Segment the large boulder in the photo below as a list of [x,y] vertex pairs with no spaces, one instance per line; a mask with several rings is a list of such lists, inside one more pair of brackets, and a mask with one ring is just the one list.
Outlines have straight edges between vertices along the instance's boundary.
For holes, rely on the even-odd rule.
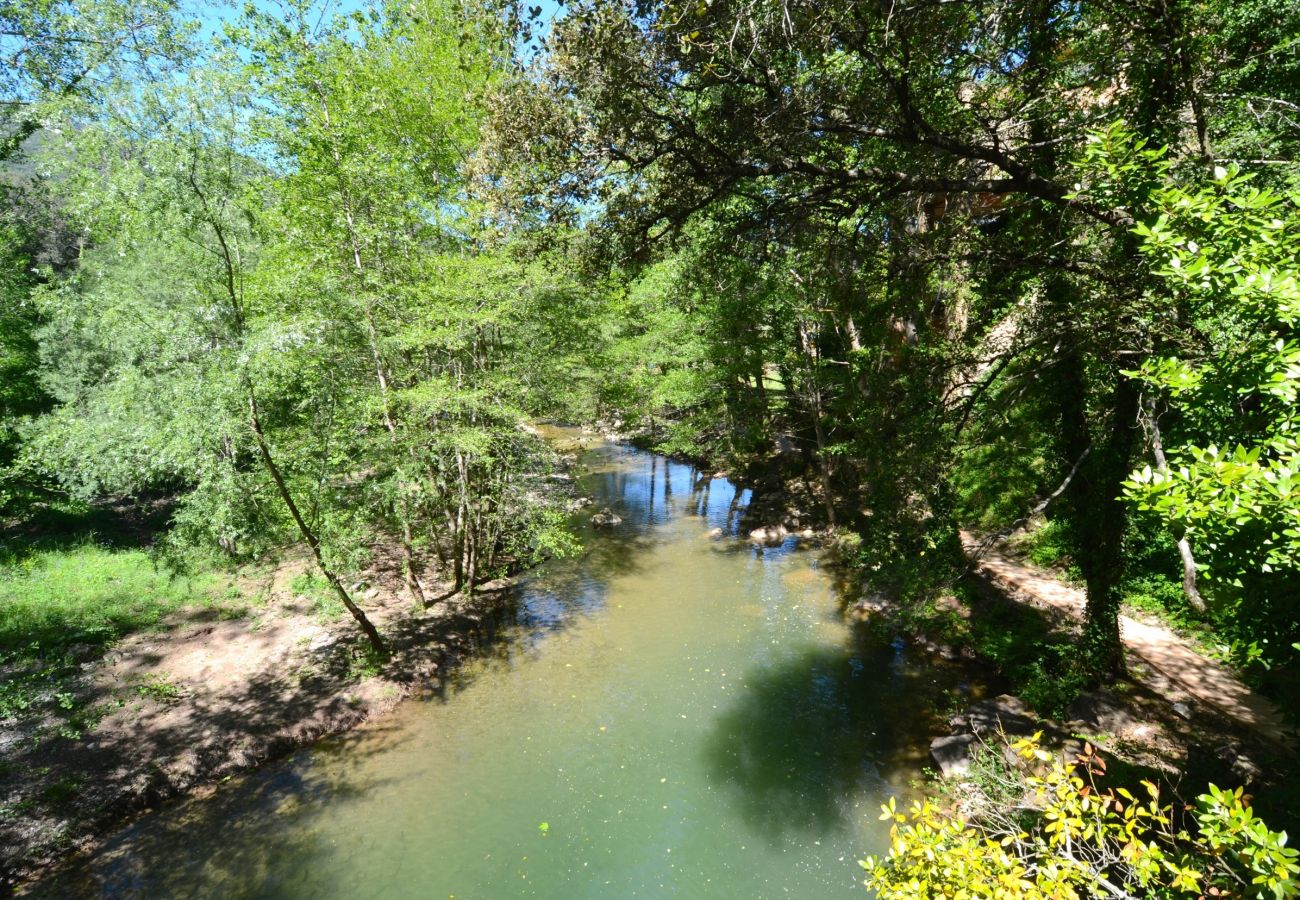
[[946,779],[964,776],[968,772],[972,761],[974,745],[977,740],[975,734],[966,733],[934,738],[930,745],[930,756],[938,768],[942,777]]
[[980,736],[997,736],[1001,731],[1013,739],[1032,735],[1041,728],[1038,718],[1031,708],[1019,698],[1004,694],[974,704],[950,720],[950,725],[956,729],[971,732]]

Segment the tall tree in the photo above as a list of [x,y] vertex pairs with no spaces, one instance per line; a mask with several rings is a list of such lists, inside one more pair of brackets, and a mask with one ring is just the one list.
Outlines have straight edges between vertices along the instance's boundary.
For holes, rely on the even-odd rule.
[[[1240,121],[1225,112],[1245,99],[1214,92],[1226,53],[1277,52],[1278,30],[1257,36],[1233,26],[1252,17],[1216,3],[1082,5],[1028,0],[987,3],[694,3],[585,0],[558,22],[543,58],[500,99],[490,136],[503,161],[492,174],[506,201],[544,203],[552,217],[599,218],[605,247],[619,260],[652,257],[665,237],[687,234],[705,218],[738,234],[766,234],[764,258],[785,260],[789,285],[811,285],[811,319],[791,308],[794,368],[768,357],[797,389],[826,494],[834,477],[859,485],[872,521],[858,523],[865,535],[892,535],[874,564],[942,548],[951,555],[950,457],[1016,406],[1035,410],[1051,462],[1038,468],[1044,494],[1061,481],[1088,589],[1088,644],[1094,672],[1112,672],[1122,665],[1117,619],[1127,520],[1118,495],[1138,444],[1138,390],[1125,361],[1149,346],[1140,327],[1149,310],[1129,209],[1103,196],[1076,194],[1073,164],[1098,126],[1127,117],[1187,164],[1203,164],[1221,146],[1248,146]],[[1300,31],[1290,11],[1281,41]],[[1206,21],[1224,24],[1225,33],[1207,38]]]

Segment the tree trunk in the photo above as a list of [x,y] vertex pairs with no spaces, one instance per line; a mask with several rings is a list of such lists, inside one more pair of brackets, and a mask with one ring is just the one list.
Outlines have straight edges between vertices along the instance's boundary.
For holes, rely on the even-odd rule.
[[325,561],[318,536],[304,519],[271,453],[262,428],[255,394],[250,383],[246,385],[251,427],[265,467],[296,524],[301,535],[311,549],[319,568],[344,605],[364,632],[375,651],[386,658],[389,654],[388,649],[377,630],[361,608],[355,604],[337,575]]
[[1122,674],[1125,669],[1123,646],[1119,628],[1120,590],[1124,567],[1123,541],[1127,522],[1127,508],[1119,494],[1129,471],[1139,396],[1133,380],[1122,377],[1110,398],[1109,432],[1093,441],[1086,411],[1087,386],[1079,353],[1068,349],[1062,363],[1062,382],[1059,386],[1063,435],[1068,455],[1077,459],[1093,444],[1070,487],[1078,549],[1078,564],[1083,573],[1087,597],[1083,640],[1084,666],[1095,678],[1104,679]]
[[[1208,607],[1198,589],[1195,559],[1185,529],[1183,535],[1178,539],[1177,544],[1183,569],[1183,590],[1188,603],[1198,614],[1205,615]],[[1158,471],[1165,472],[1168,467],[1155,410],[1154,399],[1148,398],[1142,409],[1151,439],[1152,448]]]

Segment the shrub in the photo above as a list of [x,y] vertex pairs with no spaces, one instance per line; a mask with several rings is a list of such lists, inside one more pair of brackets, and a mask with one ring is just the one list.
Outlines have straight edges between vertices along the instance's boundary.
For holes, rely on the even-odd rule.
[[1028,900],[1106,896],[1119,898],[1192,896],[1285,898],[1299,896],[1297,851],[1286,847],[1286,833],[1272,831],[1252,812],[1240,790],[1221,790],[1211,784],[1183,827],[1172,804],[1162,804],[1156,784],[1142,781],[1143,798],[1122,787],[1101,789],[1096,779],[1104,773],[1104,762],[1089,749],[1074,763],[1068,763],[1040,748],[1037,735],[1011,745],[1021,758],[1034,765],[1047,765],[1045,774],[1025,776],[1021,796],[990,799],[973,783],[961,812],[946,813],[927,800],[915,802],[907,814],[898,811],[895,799],[883,807],[882,820],[892,820],[890,849],[885,856],[862,859],[867,885],[885,900],[941,897],[964,898],[1022,898]]

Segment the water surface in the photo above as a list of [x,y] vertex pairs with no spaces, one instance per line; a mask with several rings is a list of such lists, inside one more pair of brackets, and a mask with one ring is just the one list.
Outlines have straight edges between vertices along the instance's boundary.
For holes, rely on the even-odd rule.
[[856,859],[884,845],[877,806],[892,793],[907,793],[935,724],[934,706],[963,687],[956,674],[911,660],[901,646],[872,640],[845,625],[836,595],[816,553],[791,538],[780,548],[758,550],[734,535],[747,495],[724,479],[700,480],[690,467],[624,447],[602,444],[584,454],[582,489],[623,516],[622,526],[597,532],[582,525],[587,548],[580,558],[549,563],[529,575],[504,608],[505,628],[486,656],[464,666],[442,698],[408,703],[390,717],[225,786],[212,798],[183,802],[141,819],[82,867],[47,886],[49,896],[350,898],[814,898],[863,896]]

